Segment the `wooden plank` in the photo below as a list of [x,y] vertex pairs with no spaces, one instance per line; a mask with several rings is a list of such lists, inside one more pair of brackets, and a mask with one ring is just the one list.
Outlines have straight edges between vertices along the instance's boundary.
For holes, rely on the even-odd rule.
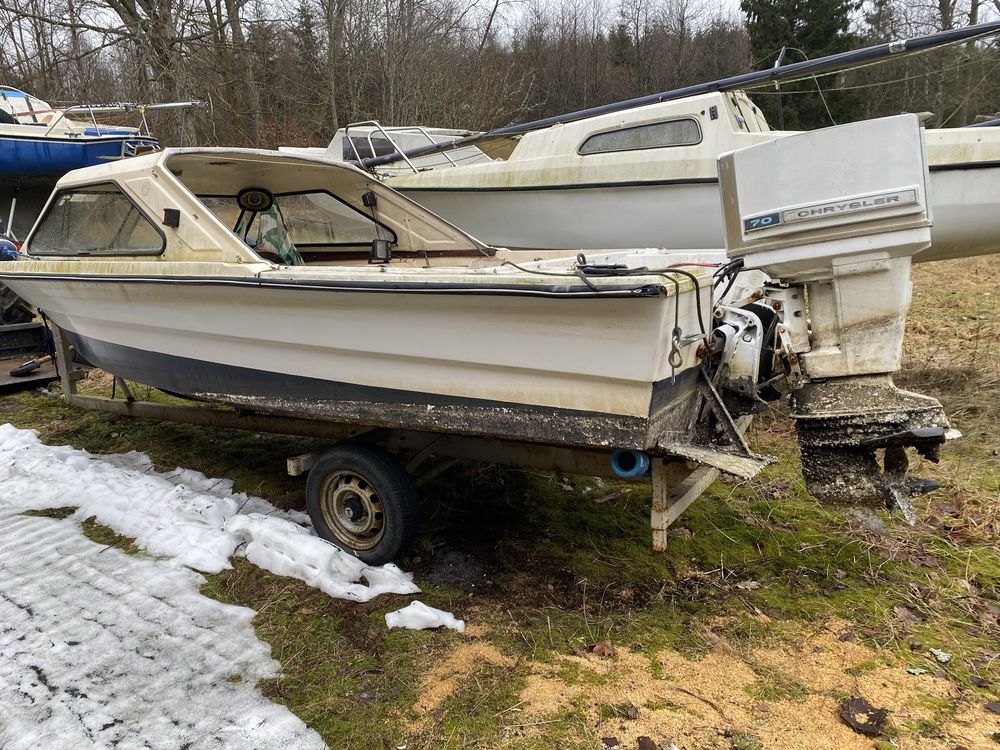
[[322,454],[319,452],[312,452],[291,457],[286,460],[287,472],[289,476],[300,476],[307,473],[315,464]]

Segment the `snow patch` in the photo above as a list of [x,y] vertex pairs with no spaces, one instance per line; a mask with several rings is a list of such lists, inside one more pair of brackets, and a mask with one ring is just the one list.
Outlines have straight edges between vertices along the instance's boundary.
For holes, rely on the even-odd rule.
[[233,491],[233,480],[210,478],[200,472],[179,468],[171,472],[157,473],[149,456],[136,451],[100,457],[68,446],[47,446],[38,439],[37,432],[0,424],[0,483],[8,497],[16,498],[19,506],[27,510],[76,505],[75,521],[91,518],[134,540],[141,549],[166,558],[169,564],[213,574],[232,567],[228,558],[243,553],[251,562],[276,574],[294,577],[334,597],[362,602],[384,593],[408,594],[419,592],[410,575],[391,564],[379,567],[370,566],[305,529],[308,514],[280,511],[264,499]]
[[418,601],[414,601],[408,606],[396,611],[384,614],[386,625],[390,628],[400,627],[417,630],[445,627],[461,632],[465,630],[465,622],[456,618],[451,613],[429,607]]
[[[98,457],[69,446],[46,446],[33,431],[0,426],[0,705],[8,708],[0,720],[0,746],[5,749],[103,747],[191,748],[201,750],[311,750],[325,747],[319,736],[286,708],[269,702],[255,687],[258,680],[279,676],[280,666],[252,630],[253,610],[223,604],[198,593],[205,579],[195,570],[213,574],[229,567],[234,553],[279,575],[295,577],[333,597],[361,602],[384,593],[410,594],[419,591],[409,574],[390,564],[374,568],[312,534],[306,513],[279,511],[264,499],[233,491],[233,482],[182,469],[159,474],[148,455],[136,452]],[[141,559],[96,544],[83,536],[77,523],[93,516],[155,556]],[[389,627],[465,627],[454,616],[416,602],[385,617]],[[78,508],[67,520],[25,516],[24,511],[69,506]]]
[[[365,602],[383,593],[417,593],[420,589],[412,582],[412,574],[404,572],[392,563],[374,568],[290,521],[254,514],[231,516],[226,525],[226,531],[248,543],[243,553],[249,561],[276,574],[296,578],[336,598]],[[355,582],[363,579],[367,581],[367,585]]]
[[[251,609],[224,604],[199,594],[204,577],[169,558],[138,558],[88,540],[74,521],[22,515],[25,510],[53,505],[67,505],[94,495],[99,487],[122,489],[93,460],[69,449],[39,449],[35,434],[20,434],[0,425],[0,624],[0,747],[9,750],[92,748],[137,748],[211,750],[320,750],[325,747],[320,737],[285,707],[271,703],[254,687],[259,680],[279,676],[280,666],[253,632]],[[61,474],[48,465],[53,462],[64,465]],[[82,478],[96,483],[69,484]]]

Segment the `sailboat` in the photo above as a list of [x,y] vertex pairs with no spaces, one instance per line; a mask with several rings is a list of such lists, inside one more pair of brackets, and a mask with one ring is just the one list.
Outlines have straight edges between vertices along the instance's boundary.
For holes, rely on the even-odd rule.
[[121,114],[139,109],[139,105],[119,104],[97,104],[77,105],[61,109],[56,108],[24,91],[8,86],[0,87],[0,179],[9,180],[30,177],[57,177],[71,170],[158,149],[158,141],[144,128],[102,124],[99,118],[112,114]]
[[[380,175],[386,183],[489,244],[501,247],[576,250],[651,247],[707,249],[723,245],[723,220],[715,160],[723,153],[795,134],[773,129],[745,92],[749,88],[837,72],[1000,32],[1000,21],[886,44],[765,70],[462,137],[429,139],[414,148],[400,139],[398,148],[386,154],[356,148],[360,136],[393,142],[395,131],[415,132],[414,128],[386,128],[371,122],[341,130],[325,152],[326,158],[343,159],[345,154]],[[919,262],[951,256],[990,253],[1000,249],[1000,216],[996,198],[1000,181],[1000,127],[926,129],[934,226],[932,246],[914,258]],[[760,179],[781,179],[777,171]]]
[[[159,141],[150,132],[146,118],[146,112],[203,106],[202,102],[192,101],[150,104],[121,103],[99,104],[77,104],[59,108],[18,88],[0,85],[0,239],[18,246],[40,213],[57,180],[71,170],[103,164],[160,150]],[[30,307],[0,283],[0,325],[22,323],[34,317]],[[141,121],[138,126],[108,125],[108,117],[135,113]]]

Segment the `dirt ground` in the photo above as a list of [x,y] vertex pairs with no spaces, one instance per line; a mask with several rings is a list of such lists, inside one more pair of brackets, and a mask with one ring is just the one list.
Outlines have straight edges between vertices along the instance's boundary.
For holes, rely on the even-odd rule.
[[[611,738],[623,747],[639,747],[639,737],[650,737],[658,747],[701,748],[761,747],[794,750],[871,750],[879,740],[854,731],[838,716],[845,697],[863,696],[874,706],[889,709],[888,732],[898,734],[890,746],[932,750],[961,747],[986,749],[997,746],[991,730],[1000,731],[997,715],[967,700],[963,690],[941,674],[910,675],[902,664],[887,664],[879,653],[844,637],[852,632],[848,622],[834,620],[768,647],[741,654],[722,638],[716,638],[710,651],[694,660],[670,649],[648,653],[635,649],[615,650],[613,654],[562,655],[550,661],[525,663],[528,676],[515,704],[504,710],[498,747],[517,748],[536,742],[545,746],[551,725],[570,723],[577,740],[586,738],[594,748]],[[458,645],[421,678],[421,697],[413,707],[419,727],[441,716],[442,704],[485,663],[510,665],[510,659],[474,637]],[[934,727],[930,737],[909,730]]]
[[[723,621],[702,624],[699,637],[707,647],[695,656],[681,648],[647,649],[640,643],[612,643],[604,656],[582,650],[521,662],[526,676],[514,702],[502,711],[498,736],[483,739],[488,746],[511,748],[567,745],[600,747],[603,742],[627,747],[831,749],[846,750],[897,747],[943,750],[1000,748],[1000,715],[986,707],[995,693],[977,689],[979,685],[994,684],[1000,644],[995,618],[986,634],[995,646],[979,653],[981,670],[994,681],[957,679],[907,633],[906,623],[892,622],[900,630],[887,639],[887,649],[858,633],[876,624],[833,616],[828,619],[778,621],[780,633],[754,646],[727,638]],[[1000,275],[992,262],[983,259],[915,268],[915,299],[906,352],[908,371],[900,381],[940,396],[969,441],[977,441],[968,453],[951,454],[940,469],[946,487],[924,506],[927,511],[949,505],[956,526],[979,531],[997,563],[997,450],[1000,440],[993,418],[997,411],[1000,325]],[[509,664],[509,658],[473,639],[461,644],[423,677],[428,690],[413,708],[423,724],[465,680],[472,679],[483,662]],[[883,731],[873,737],[854,730],[840,717],[842,704],[855,696],[889,712]],[[985,473],[977,474],[970,464],[976,455],[986,457]],[[759,611],[751,616],[767,629],[776,622]],[[655,745],[642,745],[641,737],[650,738]],[[892,640],[906,639],[903,650]],[[981,502],[970,501],[970,489]]]

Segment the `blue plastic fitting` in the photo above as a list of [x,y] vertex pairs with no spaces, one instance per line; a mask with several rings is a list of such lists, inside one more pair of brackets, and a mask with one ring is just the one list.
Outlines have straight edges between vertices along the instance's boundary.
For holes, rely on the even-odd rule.
[[646,452],[619,448],[614,451],[611,457],[611,467],[615,474],[623,478],[633,478],[643,476],[650,470],[650,457]]

